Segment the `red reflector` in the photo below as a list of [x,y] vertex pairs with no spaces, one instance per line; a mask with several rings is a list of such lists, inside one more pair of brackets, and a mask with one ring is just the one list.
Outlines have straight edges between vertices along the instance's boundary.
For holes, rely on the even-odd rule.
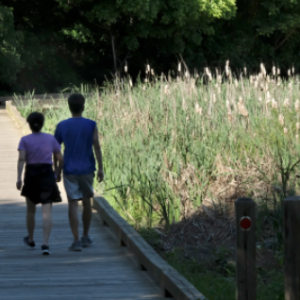
[[246,231],[250,230],[251,225],[251,221],[250,217],[242,217],[240,221],[240,225],[242,230]]

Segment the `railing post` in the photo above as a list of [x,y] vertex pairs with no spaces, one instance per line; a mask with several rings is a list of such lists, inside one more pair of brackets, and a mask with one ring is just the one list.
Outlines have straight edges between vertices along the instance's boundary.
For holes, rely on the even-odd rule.
[[256,227],[255,220],[255,203],[252,199],[248,198],[240,198],[235,201],[236,223],[236,241],[237,245],[236,262],[236,271],[237,281],[236,300],[256,300],[256,261],[255,256],[256,252],[255,231]]
[[284,274],[285,296],[285,300],[300,300],[300,197],[287,197],[283,202],[284,228]]

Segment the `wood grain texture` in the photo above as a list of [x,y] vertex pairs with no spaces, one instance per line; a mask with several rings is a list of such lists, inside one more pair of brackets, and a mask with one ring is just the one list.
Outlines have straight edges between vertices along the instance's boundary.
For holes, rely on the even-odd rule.
[[151,279],[147,273],[139,270],[138,263],[134,257],[126,248],[118,246],[118,242],[110,233],[109,229],[104,227],[97,213],[93,213],[93,219],[90,233],[94,240],[94,245],[88,248],[84,248],[82,252],[69,252],[68,248],[72,242],[72,236],[68,221],[68,206],[63,187],[60,183],[60,188],[64,201],[53,206],[53,228],[50,239],[50,249],[52,253],[50,256],[42,256],[40,248],[42,241],[42,222],[41,207],[37,206],[35,238],[36,245],[35,249],[29,249],[23,243],[23,237],[27,235],[25,220],[26,207],[24,199],[20,196],[20,192],[15,189],[17,174],[16,170],[17,148],[22,132],[9,117],[5,110],[0,110],[0,119],[1,123],[0,136],[0,300],[23,299],[76,299],[80,300],[93,299],[162,299],[160,287]]
[[300,229],[300,197],[288,197],[283,201],[284,217],[284,253],[285,257],[284,266],[284,272],[285,294],[285,300],[300,300]]
[[[255,231],[255,203],[252,199],[248,198],[240,198],[235,201],[236,220],[237,240],[236,238],[237,248],[237,261],[236,265],[237,271],[237,285],[236,300],[256,300],[256,263],[255,256],[256,252]],[[241,229],[240,222],[241,218],[245,216],[251,217],[251,227],[249,231],[244,231]]]

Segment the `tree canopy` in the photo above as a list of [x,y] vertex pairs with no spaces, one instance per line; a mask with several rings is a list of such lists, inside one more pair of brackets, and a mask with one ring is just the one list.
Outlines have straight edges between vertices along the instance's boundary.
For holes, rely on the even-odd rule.
[[294,0],[156,0],[0,0],[0,79],[1,93],[22,92],[34,89],[38,92],[56,92],[72,84],[102,82],[106,74],[113,74],[128,63],[130,71],[134,77],[149,63],[158,71],[166,72],[177,64],[179,54],[183,57],[189,67],[201,69],[207,66],[213,67],[223,65],[225,60],[230,59],[233,67],[241,68],[245,65],[252,67],[258,66],[261,61],[270,66],[274,63],[285,68],[293,64],[298,65],[300,39],[297,33],[300,27],[300,1]]

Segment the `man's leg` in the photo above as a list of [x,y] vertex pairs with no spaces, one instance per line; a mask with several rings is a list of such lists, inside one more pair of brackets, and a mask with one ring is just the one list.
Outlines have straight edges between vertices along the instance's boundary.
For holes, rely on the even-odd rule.
[[29,236],[28,240],[30,243],[33,242],[33,237],[35,225],[35,217],[36,207],[34,203],[32,202],[27,198],[26,197],[27,211],[26,220],[27,228]]
[[78,226],[79,228],[78,213],[78,201],[76,200],[69,200],[69,221],[70,225],[74,238],[74,242],[75,242],[79,241]]
[[92,213],[91,200],[90,198],[84,198],[82,202],[83,206],[82,220],[83,224],[83,235],[84,237],[88,237],[88,234],[91,222],[92,217]]
[[48,246],[48,243],[52,227],[52,205],[51,203],[47,203],[42,205],[43,224],[44,241],[43,244]]

